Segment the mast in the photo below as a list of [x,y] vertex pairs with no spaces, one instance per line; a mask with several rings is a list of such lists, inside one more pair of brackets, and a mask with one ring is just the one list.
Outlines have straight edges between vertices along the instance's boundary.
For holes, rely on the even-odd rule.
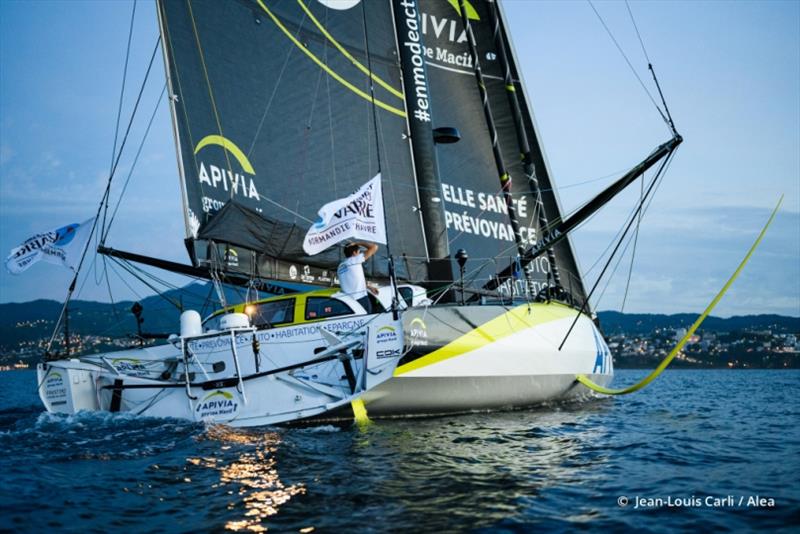
[[[492,112],[489,103],[488,95],[478,57],[476,40],[469,19],[465,0],[459,0],[460,15],[466,32],[470,55],[473,62],[473,69],[480,94],[486,123],[490,134],[494,159],[509,219],[514,236],[514,240],[520,259],[525,253],[525,244],[521,234],[512,195],[512,179],[505,167]],[[526,268],[526,287],[530,288],[530,276]]]
[[70,344],[69,321],[69,310],[68,306],[69,302],[68,300],[65,304],[64,327],[64,341],[65,351],[68,359],[71,352]]
[[414,167],[416,174],[419,203],[429,262],[429,278],[433,280],[452,279],[449,262],[436,261],[450,257],[444,209],[442,202],[442,189],[437,166],[433,134],[427,70],[425,62],[419,11],[416,0],[391,0],[402,78]]
[[[538,216],[538,223],[540,231],[544,231],[548,226],[548,218],[545,210],[540,187],[533,160],[529,141],[507,55],[503,33],[500,27],[500,17],[498,11],[498,5],[496,0],[488,0],[490,19],[498,57],[503,73],[505,88],[513,120],[522,161],[523,171],[527,178],[529,187],[535,199]],[[546,250],[551,272],[556,287],[562,286],[554,250],[550,247]],[[525,269],[530,270],[530,262]]]

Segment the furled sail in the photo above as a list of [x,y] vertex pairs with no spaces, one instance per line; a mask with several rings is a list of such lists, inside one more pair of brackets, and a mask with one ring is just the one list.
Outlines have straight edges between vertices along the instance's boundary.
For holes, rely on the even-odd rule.
[[[268,278],[329,285],[340,257],[338,248],[312,258],[302,254],[302,238],[323,204],[351,193],[379,171],[369,74],[372,76],[389,240],[400,278],[424,281],[426,252],[414,174],[390,2],[335,2],[311,0],[175,0],[158,2],[179,155],[187,242],[193,263],[221,272],[232,271]],[[383,247],[367,267],[367,274],[378,278],[388,276],[387,249]]]
[[[460,12],[459,0],[430,0],[421,3],[421,31],[424,42],[433,117],[436,126],[453,126],[461,132],[459,143],[438,147],[437,154],[450,251],[465,249],[470,258],[466,266],[468,284],[480,288],[494,274],[509,267],[517,253],[493,159],[490,134],[487,128]],[[518,97],[546,215],[550,222],[559,220],[561,213],[538,137],[501,12],[497,11],[500,33],[507,49],[514,88],[506,89],[493,32],[491,10],[496,8],[490,0],[467,0],[467,11],[477,43],[478,52],[505,164],[514,181],[512,192],[523,237],[531,245],[541,234],[535,195],[523,171],[518,139],[506,91],[514,90]],[[577,299],[582,299],[585,293],[570,244],[566,240],[555,246],[554,252],[563,287]],[[546,284],[550,264],[545,256],[533,263],[533,279],[537,288]],[[517,287],[524,287],[520,268]]]

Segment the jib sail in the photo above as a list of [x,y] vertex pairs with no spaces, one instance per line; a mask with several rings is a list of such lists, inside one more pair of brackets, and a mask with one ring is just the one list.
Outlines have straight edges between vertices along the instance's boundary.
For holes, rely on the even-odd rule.
[[[462,133],[459,143],[438,147],[437,152],[450,253],[463,248],[470,258],[465,270],[470,274],[467,282],[474,287],[481,287],[496,273],[509,267],[517,253],[514,238],[493,159],[490,136],[485,121],[458,0],[433,0],[420,3],[421,22],[433,114],[436,124],[456,127]],[[478,52],[505,164],[514,181],[512,192],[523,238],[532,245],[541,234],[535,195],[523,171],[519,144],[491,23],[493,3],[486,0],[470,0],[465,4],[477,44]],[[513,88],[517,95],[547,218],[550,222],[558,220],[561,214],[527,100],[501,13],[496,12],[513,79]],[[563,287],[579,300],[584,297],[584,289],[570,244],[566,240],[555,246],[554,252]],[[532,264],[535,287],[546,285],[550,266],[547,257],[540,257]],[[517,287],[524,287],[523,272],[520,268]]]

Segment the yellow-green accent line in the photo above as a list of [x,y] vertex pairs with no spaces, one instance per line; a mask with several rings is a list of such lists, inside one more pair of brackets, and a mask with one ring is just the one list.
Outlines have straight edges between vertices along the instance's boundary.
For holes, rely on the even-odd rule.
[[216,145],[222,147],[233,155],[244,171],[251,175],[255,175],[255,171],[245,154],[232,142],[226,138],[220,135],[208,135],[199,141],[194,151],[195,156],[203,147],[210,145]]
[[579,375],[575,378],[585,386],[599,393],[610,395],[619,395],[631,393],[640,390],[655,379],[669,364],[680,351],[693,334],[719,302],[742,271],[759,245],[776,215],[783,201],[784,196],[782,194],[779,201],[759,235],[737,268],[722,288],[690,328],[686,334],[657,367],[646,377],[638,383],[622,389],[610,389],[599,385],[590,380],[586,375]]
[[534,302],[530,307],[526,304],[521,305],[490,320],[444,346],[422,357],[398,367],[395,371],[394,376],[400,376],[404,374],[472,351],[511,335],[532,327],[561,319],[574,317],[575,309],[556,303],[543,304]]
[[305,54],[329,75],[338,82],[359,96],[381,108],[394,114],[405,118],[406,114],[404,110],[395,107],[373,98],[368,94],[347,81],[329,67],[302,44],[294,36],[265,5],[262,0],[257,0],[257,2],[262,9],[272,20],[281,31]]
[[506,90],[510,92],[515,92],[515,86],[511,84],[509,84],[505,86]]
[[370,70],[362,64],[345,49],[327,30],[314,16],[312,12],[302,0],[296,0],[301,8],[320,31],[351,63],[365,74],[370,77],[379,85],[397,97],[402,99],[404,96],[402,92],[395,89],[389,84],[373,73],[370,73]]

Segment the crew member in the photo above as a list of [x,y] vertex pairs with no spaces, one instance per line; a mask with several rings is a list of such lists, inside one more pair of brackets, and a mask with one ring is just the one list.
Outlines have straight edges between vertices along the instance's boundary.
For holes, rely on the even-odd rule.
[[344,293],[357,300],[364,308],[367,314],[372,313],[372,304],[369,296],[362,264],[377,252],[378,248],[377,244],[362,242],[354,242],[346,244],[344,251],[345,260],[340,263],[337,272],[341,288]]

